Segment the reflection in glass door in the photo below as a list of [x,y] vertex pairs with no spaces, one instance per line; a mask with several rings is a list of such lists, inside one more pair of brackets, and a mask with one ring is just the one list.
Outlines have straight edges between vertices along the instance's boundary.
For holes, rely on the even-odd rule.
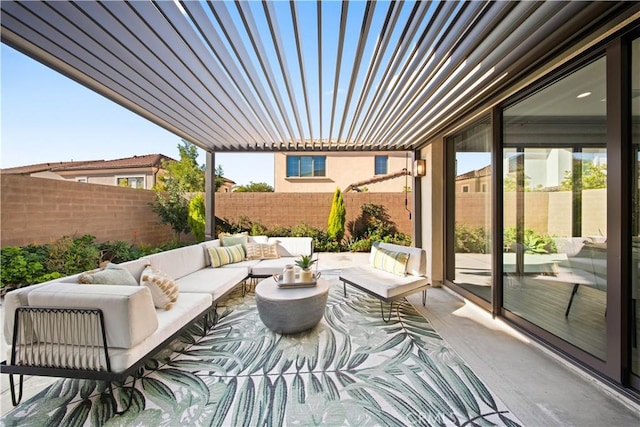
[[487,118],[458,133],[447,139],[455,166],[455,176],[450,176],[451,181],[455,183],[455,190],[450,195],[449,207],[454,211],[455,225],[448,224],[450,245],[448,245],[447,268],[447,279],[486,301],[491,301],[492,279],[491,245],[491,137],[489,120]]
[[604,361],[606,354],[607,234],[607,176],[605,59],[601,58],[504,110],[503,193],[504,204],[503,291],[503,308]]

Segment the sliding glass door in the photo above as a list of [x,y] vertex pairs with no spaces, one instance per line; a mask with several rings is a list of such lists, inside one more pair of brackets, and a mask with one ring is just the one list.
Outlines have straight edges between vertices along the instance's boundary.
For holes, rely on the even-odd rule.
[[504,110],[503,193],[503,307],[509,311],[600,359],[606,358],[607,258],[607,175],[605,58],[600,58]]
[[491,131],[489,119],[486,118],[459,132],[447,139],[449,154],[449,182],[456,183],[449,188],[448,209],[454,213],[446,217],[451,222],[448,226],[447,277],[448,281],[471,293],[485,301],[491,302],[492,287],[491,238],[492,233],[491,222],[492,215],[491,206]]

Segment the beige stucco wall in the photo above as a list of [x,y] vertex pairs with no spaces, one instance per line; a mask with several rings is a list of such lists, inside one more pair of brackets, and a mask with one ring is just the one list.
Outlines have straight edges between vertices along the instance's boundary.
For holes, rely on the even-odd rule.
[[151,168],[133,168],[129,169],[95,170],[73,171],[68,171],[60,172],[60,175],[65,179],[69,181],[77,181],[78,178],[86,178],[88,183],[93,184],[116,186],[117,184],[117,178],[144,177],[145,181],[145,185],[144,189],[152,189],[155,184],[155,177]]
[[[308,192],[321,193],[334,192],[337,187],[344,191],[351,184],[374,177],[374,159],[376,155],[388,155],[388,173],[401,172],[407,165],[410,171],[412,167],[412,157],[410,152],[408,163],[405,152],[346,153],[328,152],[322,152],[310,153],[274,153],[274,188],[276,192]],[[311,155],[326,156],[326,177],[301,178],[286,178],[286,159],[288,154],[295,155]],[[410,188],[412,179],[404,176],[377,183],[365,185],[369,192],[404,192],[405,182]]]

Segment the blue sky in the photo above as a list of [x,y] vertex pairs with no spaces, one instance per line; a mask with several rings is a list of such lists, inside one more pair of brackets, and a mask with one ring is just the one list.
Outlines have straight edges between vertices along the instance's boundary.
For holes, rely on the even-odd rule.
[[[161,153],[174,158],[179,158],[177,146],[182,140],[173,134],[7,46],[1,44],[1,134],[0,167],[4,168],[36,163],[96,159],[112,159],[144,154]],[[239,184],[247,184],[251,182],[266,182],[273,186],[274,174],[273,154],[220,153],[216,155],[216,164],[222,164],[225,176]],[[204,152],[200,149],[199,163],[205,163]]]

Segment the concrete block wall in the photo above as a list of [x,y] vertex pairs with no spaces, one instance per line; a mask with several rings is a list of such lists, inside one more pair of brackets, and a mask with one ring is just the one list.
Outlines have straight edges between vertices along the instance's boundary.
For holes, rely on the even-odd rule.
[[[172,232],[169,226],[160,224],[158,216],[152,212],[150,205],[156,198],[153,191],[11,175],[1,175],[0,180],[0,246],[7,246],[48,243],[65,235],[76,236],[87,234],[95,235],[98,241],[117,240],[154,244],[166,242],[172,238]],[[326,231],[333,193],[216,193],[216,216],[237,222],[244,216],[268,226],[293,226],[303,222]],[[409,212],[405,210],[405,193],[346,193],[344,196],[348,222],[360,215],[362,203],[372,203],[385,206],[390,217],[401,232],[412,235],[412,222],[409,218]],[[411,193],[407,206],[412,207]]]
[[[326,230],[333,197],[333,193],[216,193],[216,217],[237,223],[241,217],[246,217],[270,228],[277,225],[291,227],[303,222],[314,227]],[[405,193],[368,193],[343,193],[346,211],[346,224],[360,216],[362,204],[369,203],[385,206],[387,213],[400,231],[408,235],[412,235],[412,221],[409,217],[409,211],[405,210]],[[412,207],[412,196],[408,193],[408,208]]]
[[172,234],[170,227],[160,224],[157,215],[151,211],[149,204],[155,200],[155,193],[151,191],[65,181],[9,175],[1,175],[0,235],[0,245],[5,246],[48,243],[64,235],[79,236],[86,234],[94,235],[98,241],[117,240],[155,244],[171,240]]

